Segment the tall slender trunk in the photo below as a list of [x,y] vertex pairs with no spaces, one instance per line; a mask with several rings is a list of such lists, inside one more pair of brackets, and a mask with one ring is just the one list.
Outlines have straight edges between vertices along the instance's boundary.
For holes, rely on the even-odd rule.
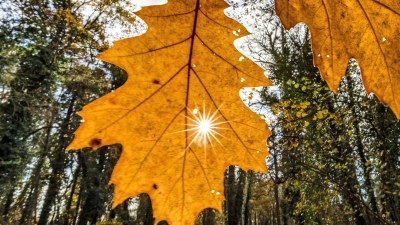
[[245,179],[245,172],[241,170],[234,166],[229,166],[226,176],[225,183],[225,189],[226,203],[227,225],[238,225],[240,222],[241,214],[243,203],[243,191]]
[[32,203],[33,201],[33,193],[35,188],[32,184],[30,187],[31,187],[26,201],[22,210],[22,214],[19,223],[21,225],[29,223],[32,223],[32,221],[30,221],[32,215],[33,209]]
[[[275,206],[275,212],[277,220],[277,225],[281,225],[280,205],[279,192],[279,188],[280,180],[278,176],[278,172],[276,171],[275,172],[275,177],[274,182],[275,180],[274,187],[274,196],[276,205]],[[273,158],[274,162],[275,166],[274,166],[276,170],[277,170],[278,166],[277,153],[276,155],[274,151]]]
[[237,225],[235,209],[236,202],[235,173],[235,167],[233,166],[229,166],[228,169],[228,174],[227,181],[225,184],[226,195],[227,201],[227,211],[228,221],[228,225]]
[[69,141],[66,137],[69,132],[69,123],[74,112],[74,107],[76,99],[76,93],[73,93],[72,97],[69,104],[65,117],[62,121],[60,132],[58,139],[58,144],[54,151],[54,157],[50,164],[52,171],[49,179],[49,183],[45,198],[43,204],[42,210],[39,218],[38,225],[45,225],[47,224],[51,209],[55,202],[56,198],[59,193],[61,184],[61,180],[60,178],[64,170],[65,166],[65,161],[64,163],[65,155],[65,149]]
[[136,223],[138,224],[149,225],[153,225],[154,223],[153,212],[150,197],[146,194],[140,194],[139,197],[139,205],[137,215]]
[[[39,159],[33,170],[30,181],[31,183],[31,190],[25,203],[20,220],[20,224],[25,224],[36,223],[36,219],[35,215],[37,208],[37,202],[39,197],[39,193],[41,189],[41,173],[47,154],[49,150],[49,141],[52,127],[48,126],[46,133],[46,138],[44,142],[44,146],[42,146],[42,150],[40,154]],[[33,219],[34,222],[30,221]],[[52,124],[52,121],[49,122]],[[33,213],[33,218],[32,217]]]
[[[82,202],[82,198],[83,190],[82,185],[81,183],[80,188],[78,196],[76,208],[74,216],[72,221],[72,225],[75,225],[77,222],[79,214],[81,202]],[[83,169],[82,168],[82,173],[83,173]],[[83,176],[82,174],[82,179],[83,177]],[[83,181],[80,182],[82,183]]]
[[[367,224],[363,216],[363,206],[364,205],[360,204],[359,194],[356,187],[360,186],[356,176],[356,168],[353,161],[352,155],[353,149],[350,143],[345,143],[341,141],[340,134],[344,133],[344,129],[341,125],[337,125],[335,121],[331,121],[329,126],[331,131],[330,132],[334,140],[338,140],[333,143],[332,148],[336,148],[338,151],[336,159],[336,163],[340,164],[342,169],[337,171],[337,177],[339,180],[341,187],[342,185],[341,192],[344,197],[345,201],[349,204],[353,211],[354,220],[357,225],[362,225]],[[336,101],[333,99],[328,99],[328,111],[333,114],[335,113],[335,105],[332,103]]]
[[[8,215],[10,211],[12,202],[13,202],[13,198],[15,190],[15,186],[11,186],[13,187],[8,191],[6,198],[6,200],[3,206],[3,215],[4,221],[8,221]],[[15,180],[14,177],[13,180]]]
[[202,213],[203,217],[202,215],[202,225],[214,225],[215,223],[215,213],[213,209],[210,209],[209,208],[205,209]]
[[17,210],[20,211],[24,208],[23,206],[25,202],[26,196],[29,189],[30,191],[31,186],[31,182],[26,182],[23,189],[22,190],[15,201],[15,204],[13,205],[11,210],[13,211]]
[[[71,209],[73,198],[78,180],[81,168],[81,165],[80,160],[78,160],[78,164],[73,176],[72,184],[70,194],[68,200],[66,204],[65,212],[63,217],[64,225],[66,225],[70,224],[69,221],[69,220],[72,215],[70,211]],[[77,152],[79,158],[80,152]]]
[[[382,207],[382,215],[389,214],[389,219],[394,223],[400,224],[400,200],[398,196],[391,194],[392,191],[397,189],[396,183],[399,175],[398,160],[398,150],[397,146],[392,146],[391,143],[392,140],[388,140],[390,137],[390,133],[387,126],[388,122],[386,117],[389,116],[386,112],[386,108],[381,104],[379,104],[376,111],[376,125],[375,130],[379,143],[377,150],[379,152],[381,164],[377,167],[380,173],[380,192],[383,193],[378,196],[380,203]],[[395,138],[398,139],[397,133]]]
[[246,181],[246,185],[247,191],[245,196],[244,213],[243,219],[244,221],[244,225],[250,225],[251,223],[251,211],[249,206],[249,202],[252,194],[252,190],[251,189],[254,177],[254,172],[250,170],[247,173]]
[[275,212],[277,220],[275,221],[277,221],[277,225],[281,225],[281,221],[280,208],[279,191],[279,184],[274,184],[274,196],[276,205],[275,206]]
[[[354,123],[356,140],[357,152],[359,156],[361,161],[361,165],[363,169],[363,175],[365,182],[365,187],[367,191],[368,200],[371,207],[374,215],[372,217],[380,216],[377,201],[374,192],[374,187],[372,186],[371,173],[371,168],[368,163],[367,157],[365,154],[365,149],[362,141],[359,115],[357,114],[355,106],[356,106],[356,102],[354,92],[355,85],[353,80],[351,74],[347,74],[346,79],[348,86],[348,91],[350,99],[350,104],[352,107],[352,113],[354,117]],[[368,213],[368,217],[370,217],[370,223],[374,223],[373,220],[374,220]]]

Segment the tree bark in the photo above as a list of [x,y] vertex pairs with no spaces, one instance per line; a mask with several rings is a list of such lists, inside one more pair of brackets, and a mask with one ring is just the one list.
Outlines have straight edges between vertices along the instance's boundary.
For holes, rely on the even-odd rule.
[[51,163],[52,172],[49,179],[49,183],[45,198],[43,204],[42,210],[39,218],[38,225],[47,225],[48,219],[51,209],[55,202],[56,198],[59,193],[60,188],[61,184],[61,180],[60,178],[64,170],[65,166],[64,160],[65,158],[65,149],[69,142],[66,138],[66,136],[69,132],[69,123],[74,112],[74,106],[76,99],[76,93],[73,93],[64,119],[62,120],[62,124],[59,135],[58,140],[58,144],[54,152],[54,157]]
[[[37,207],[37,202],[39,197],[39,193],[41,189],[42,186],[40,180],[41,182],[41,172],[48,152],[50,147],[49,144],[50,135],[51,131],[51,126],[48,127],[46,131],[46,138],[40,154],[39,159],[33,170],[30,181],[32,183],[31,186],[31,190],[29,194],[24,207],[22,213],[20,220],[20,224],[25,224],[36,223],[36,217],[33,215],[33,218],[34,222],[30,221],[32,220],[32,214],[37,214],[36,213]],[[50,124],[52,123],[50,120]]]
[[[71,209],[73,198],[78,180],[81,168],[81,161],[82,160],[78,160],[78,162],[78,164],[73,176],[72,184],[70,194],[66,205],[65,212],[63,217],[64,225],[66,225],[70,224],[69,221],[69,220],[72,215],[70,211]],[[80,152],[77,152],[78,156],[78,159],[79,159],[80,155]]]

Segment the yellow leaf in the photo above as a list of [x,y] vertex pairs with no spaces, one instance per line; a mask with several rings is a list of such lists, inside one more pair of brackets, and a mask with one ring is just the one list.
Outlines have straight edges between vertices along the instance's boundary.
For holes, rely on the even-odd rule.
[[307,121],[305,121],[304,126],[307,127],[309,126],[309,122]]
[[248,96],[249,100],[251,100],[253,99],[253,92],[250,92],[249,97]]
[[306,109],[310,104],[310,102],[306,101],[307,102],[302,102],[301,101],[300,106],[302,109]]
[[290,105],[290,101],[287,101],[287,100],[283,102],[282,107],[286,107],[285,108],[289,106]]
[[[245,170],[266,171],[265,158],[268,154],[265,146],[266,140],[270,133],[264,121],[243,104],[239,96],[239,90],[245,86],[249,87],[272,85],[263,74],[263,70],[249,60],[237,61],[242,55],[234,49],[233,42],[237,37],[247,33],[243,27],[235,21],[228,18],[223,13],[226,3],[220,0],[172,1],[163,6],[145,8],[138,13],[148,24],[149,28],[145,35],[116,42],[112,48],[101,54],[100,59],[119,66],[128,72],[128,80],[122,87],[84,107],[79,114],[86,120],[75,133],[75,138],[67,149],[78,149],[90,146],[95,149],[105,145],[120,143],[123,147],[123,152],[113,171],[110,183],[115,185],[113,201],[113,208],[129,197],[147,192],[151,198],[156,222],[165,220],[171,225],[181,224],[183,225],[194,224],[197,216],[204,208],[215,208],[221,212],[224,198],[224,171],[228,165],[237,165]],[[211,117],[212,123],[198,117]]]
[[277,14],[286,28],[290,28],[303,21],[310,28],[315,65],[319,68],[322,76],[327,82],[330,88],[336,93],[341,79],[345,73],[348,62],[351,58],[355,58],[361,69],[363,82],[367,93],[374,92],[383,103],[389,105],[399,119],[400,117],[400,74],[400,43],[399,39],[400,27],[400,0],[361,0],[355,1],[333,0],[328,1],[312,0],[276,0],[275,5]]
[[299,110],[297,113],[296,111],[296,116],[299,118],[301,118],[301,112]]
[[324,113],[322,111],[318,111],[317,114],[318,119],[322,119],[324,117]]
[[273,105],[271,106],[271,110],[274,114],[278,114],[279,112],[277,108]]

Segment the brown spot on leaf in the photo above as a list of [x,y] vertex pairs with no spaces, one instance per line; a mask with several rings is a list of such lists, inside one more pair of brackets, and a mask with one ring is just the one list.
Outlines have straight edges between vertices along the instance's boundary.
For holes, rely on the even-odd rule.
[[99,147],[97,146],[101,145],[101,139],[96,138],[92,139],[89,143],[89,144],[92,148]]
[[157,79],[153,79],[152,83],[155,84],[160,84],[160,81]]
[[110,104],[114,105],[117,104],[116,100],[114,98],[110,98],[112,99],[109,99]]
[[153,186],[151,186],[155,189],[159,189],[158,188],[157,184],[153,184]]

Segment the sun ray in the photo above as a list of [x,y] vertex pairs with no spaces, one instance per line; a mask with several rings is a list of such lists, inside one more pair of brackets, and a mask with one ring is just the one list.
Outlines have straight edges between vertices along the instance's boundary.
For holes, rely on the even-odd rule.
[[197,104],[195,102],[195,108],[193,109],[188,108],[185,110],[189,111],[189,115],[185,115],[181,114],[188,119],[188,123],[184,125],[188,128],[183,130],[175,132],[173,133],[190,132],[192,133],[186,137],[190,140],[189,145],[186,146],[186,150],[190,148],[194,143],[197,146],[203,146],[205,158],[207,157],[207,150],[208,144],[213,150],[214,148],[213,141],[216,141],[220,146],[224,147],[219,137],[226,138],[226,137],[216,130],[230,130],[229,128],[219,127],[223,124],[230,122],[228,121],[218,121],[223,117],[218,114],[222,105],[217,108],[213,113],[211,107],[207,110],[204,102],[200,110]]

